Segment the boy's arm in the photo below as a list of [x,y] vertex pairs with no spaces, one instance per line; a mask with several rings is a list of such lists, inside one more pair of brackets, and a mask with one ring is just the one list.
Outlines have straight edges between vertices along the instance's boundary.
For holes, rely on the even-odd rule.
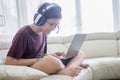
[[25,59],[17,59],[13,57],[7,56],[6,59],[5,64],[8,65],[15,65],[24,66],[28,66],[33,64],[37,62],[38,60],[38,58]]

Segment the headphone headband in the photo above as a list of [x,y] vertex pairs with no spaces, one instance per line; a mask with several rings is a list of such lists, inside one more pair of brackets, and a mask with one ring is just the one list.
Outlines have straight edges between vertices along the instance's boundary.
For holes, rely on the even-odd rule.
[[52,3],[51,5],[50,5],[47,7],[46,8],[47,10],[54,6]]
[[51,8],[55,6],[56,5],[51,4],[49,5],[44,9],[42,10],[42,14],[41,15],[45,14],[45,12],[49,10]]

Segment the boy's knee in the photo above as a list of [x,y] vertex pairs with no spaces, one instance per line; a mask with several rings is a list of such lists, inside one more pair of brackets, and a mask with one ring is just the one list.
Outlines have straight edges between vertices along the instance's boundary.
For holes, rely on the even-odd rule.
[[61,60],[51,55],[47,55],[49,56],[45,56],[44,59],[48,62],[46,63],[50,66],[48,67],[51,67],[51,71],[52,69],[56,71],[56,72],[61,70],[61,69],[65,68],[65,66],[61,61]]
[[51,55],[48,56],[47,55],[45,59],[52,64],[57,67],[64,68],[65,67],[63,63],[62,64],[61,60]]

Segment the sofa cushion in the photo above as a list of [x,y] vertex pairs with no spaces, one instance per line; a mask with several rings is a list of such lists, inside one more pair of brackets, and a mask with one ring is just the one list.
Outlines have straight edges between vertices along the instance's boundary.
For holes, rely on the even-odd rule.
[[40,78],[47,76],[47,74],[43,72],[29,67],[23,66],[16,66],[4,65],[0,65],[0,80],[40,80]]
[[117,41],[115,40],[92,40],[88,41],[85,41],[81,49],[81,50],[85,52],[85,56],[86,58],[90,58],[105,57],[109,57],[118,56],[118,50]]
[[79,75],[74,78],[74,80],[92,80],[93,79],[92,75],[93,77],[92,72],[92,71],[89,67],[86,69],[82,69]]
[[98,80],[101,79],[99,80],[104,79],[120,79],[120,73],[119,75],[120,69],[120,58],[116,57],[104,57],[102,58],[97,58],[85,60],[84,62],[89,64],[93,74],[93,80]]
[[39,79],[42,80],[73,80],[73,77],[62,75],[50,75],[50,76],[43,78]]

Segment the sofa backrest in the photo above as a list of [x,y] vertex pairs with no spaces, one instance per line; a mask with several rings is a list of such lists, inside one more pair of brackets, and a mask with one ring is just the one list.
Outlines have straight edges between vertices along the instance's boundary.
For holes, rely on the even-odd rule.
[[[84,53],[85,51],[85,57],[88,58],[104,57],[107,57],[118,56],[118,49],[117,38],[118,40],[116,33],[95,33],[93,34],[88,34],[88,35],[85,42],[84,43],[81,49]],[[72,35],[73,36],[63,37],[52,37],[48,38],[48,53],[53,53],[59,51],[63,51],[67,52],[67,48],[68,49],[71,42],[74,36]]]
[[117,43],[117,37],[116,33],[97,33],[93,34],[89,34],[87,39],[83,46],[82,50],[85,51],[86,55],[87,58],[91,58],[102,57],[113,57],[118,56],[118,43],[117,45],[118,41]]
[[[88,35],[85,41],[82,46],[81,50],[84,52],[85,52],[85,57],[88,58],[104,57],[107,57],[118,56],[118,53],[120,53],[120,41],[116,41],[118,40],[118,34],[114,33],[96,33],[92,34],[88,34]],[[56,52],[62,51],[63,52],[67,52],[67,48],[68,49],[71,42],[74,36],[75,35],[70,35],[72,36],[62,37],[49,37],[48,40],[48,53],[50,54]],[[10,48],[12,40],[12,37],[7,36],[3,35],[2,37],[0,34],[0,64],[5,60],[6,56],[7,53],[9,48]]]
[[3,64],[5,60],[7,53],[11,45],[12,40],[12,36],[0,35],[0,64]]

